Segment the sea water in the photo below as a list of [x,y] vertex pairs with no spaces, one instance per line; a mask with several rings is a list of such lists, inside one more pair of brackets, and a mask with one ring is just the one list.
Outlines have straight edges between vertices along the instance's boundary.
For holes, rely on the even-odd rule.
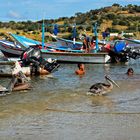
[[[128,64],[85,64],[86,75],[79,76],[74,73],[77,68],[77,64],[61,64],[58,70],[50,75],[45,76],[31,77],[31,84],[33,88],[28,91],[14,92],[8,95],[0,97],[0,140],[14,140],[18,139],[29,140],[39,140],[86,140],[84,139],[93,140],[131,140],[139,140],[140,138],[140,76],[140,62],[129,61],[131,62]],[[92,84],[99,82],[106,82],[104,76],[109,75],[121,88],[114,87],[112,91],[104,96],[87,96],[86,94]],[[130,66],[134,69],[134,76],[127,76],[125,73]],[[0,78],[2,86],[7,85],[10,79],[8,78]]]

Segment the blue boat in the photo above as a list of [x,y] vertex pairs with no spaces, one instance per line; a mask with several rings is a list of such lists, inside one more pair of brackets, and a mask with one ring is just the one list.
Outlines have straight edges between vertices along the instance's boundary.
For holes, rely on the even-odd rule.
[[64,46],[68,48],[74,49],[78,49],[77,50],[82,48],[83,43],[81,42],[76,41],[74,42],[73,40],[69,40],[57,37],[57,36],[51,34],[51,38],[52,37],[57,40],[58,45],[60,46]]
[[130,42],[137,43],[135,44],[140,44],[140,40],[134,39],[130,39],[126,38],[124,39]]
[[10,33],[10,34],[14,39],[17,43],[18,41],[18,45],[19,43],[21,47],[22,45],[23,48],[27,48],[32,45],[41,45],[41,42],[31,39],[27,38],[23,36],[21,36],[14,34]]

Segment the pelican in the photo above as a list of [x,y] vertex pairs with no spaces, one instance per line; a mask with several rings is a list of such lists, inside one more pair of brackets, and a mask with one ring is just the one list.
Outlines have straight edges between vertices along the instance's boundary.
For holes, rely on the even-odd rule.
[[113,88],[113,84],[117,86],[118,87],[120,86],[113,80],[112,80],[110,76],[105,75],[105,78],[108,83],[97,83],[91,86],[87,94],[88,95],[102,95],[106,94],[106,93],[111,91]]

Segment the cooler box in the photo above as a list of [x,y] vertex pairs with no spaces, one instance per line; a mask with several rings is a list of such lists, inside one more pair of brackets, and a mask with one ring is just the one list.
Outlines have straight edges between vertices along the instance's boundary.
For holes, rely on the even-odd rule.
[[115,43],[114,47],[114,51],[117,53],[122,52],[124,49],[126,45],[127,44],[123,41],[119,41]]

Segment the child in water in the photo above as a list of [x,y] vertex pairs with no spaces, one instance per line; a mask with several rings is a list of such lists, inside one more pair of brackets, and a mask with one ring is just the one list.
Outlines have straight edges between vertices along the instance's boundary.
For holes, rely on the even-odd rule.
[[134,74],[134,72],[133,68],[129,68],[127,71],[127,75],[129,75],[130,76]]
[[77,70],[74,72],[78,75],[82,75],[86,73],[85,72],[84,64],[80,63],[78,65],[78,70]]

